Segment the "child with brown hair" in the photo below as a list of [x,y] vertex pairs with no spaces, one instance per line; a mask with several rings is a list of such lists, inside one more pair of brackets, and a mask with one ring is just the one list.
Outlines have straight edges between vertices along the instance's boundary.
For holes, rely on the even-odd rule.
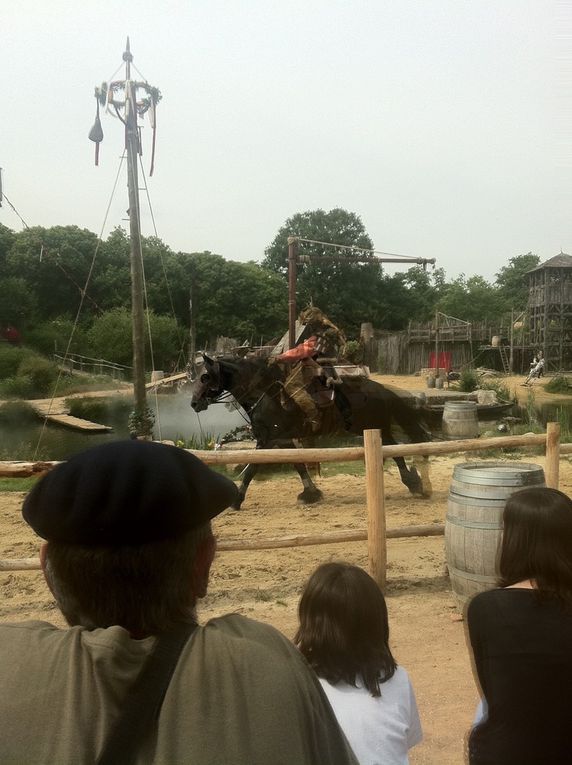
[[388,644],[389,636],[388,614],[384,596],[374,580],[359,567],[345,563],[327,563],[318,567],[307,583],[299,604],[299,627],[294,641],[317,674],[335,713],[338,721],[361,765],[408,765],[408,750],[422,740],[422,731],[413,689],[406,671],[395,662]]

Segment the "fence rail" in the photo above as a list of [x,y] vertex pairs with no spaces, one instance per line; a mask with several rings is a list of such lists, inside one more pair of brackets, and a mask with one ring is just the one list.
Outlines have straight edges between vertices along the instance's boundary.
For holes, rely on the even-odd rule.
[[115,379],[124,379],[126,371],[133,368],[103,359],[97,359],[77,354],[69,354],[64,356],[54,353],[53,358],[55,362],[68,369],[72,372],[78,370],[82,372],[89,371],[94,374],[109,374]]
[[[424,456],[482,451],[501,448],[545,446],[545,477],[547,487],[558,488],[560,455],[572,453],[572,444],[560,444],[560,423],[549,422],[546,434],[531,434],[519,436],[509,436],[483,440],[472,439],[444,442],[431,442],[382,446],[379,430],[364,430],[364,447],[350,447],[319,449],[315,448],[292,449],[211,451],[187,450],[209,465],[245,463],[269,464],[356,461],[365,461],[366,476],[367,529],[350,529],[318,534],[268,538],[251,541],[231,539],[219,539],[218,549],[222,551],[275,548],[367,540],[369,572],[383,589],[386,582],[386,542],[388,538],[443,534],[443,525],[415,526],[386,530],[383,460],[397,456]],[[58,462],[0,462],[0,477],[20,477],[36,475],[55,466]],[[40,565],[38,559],[0,560],[0,571],[8,571],[38,569]]]

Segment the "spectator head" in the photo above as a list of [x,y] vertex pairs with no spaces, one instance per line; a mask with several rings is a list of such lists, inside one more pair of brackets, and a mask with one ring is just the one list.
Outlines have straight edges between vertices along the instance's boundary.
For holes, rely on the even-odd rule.
[[196,599],[205,596],[215,545],[209,520],[235,501],[237,490],[233,482],[213,472],[194,456],[176,447],[141,441],[119,441],[96,447],[73,457],[41,478],[24,501],[23,516],[35,532],[46,540],[40,555],[46,579],[63,614],[70,625],[81,625],[90,629],[119,625],[138,637],[163,632],[183,621],[193,621]]
[[541,593],[550,593],[572,602],[572,500],[561,491],[549,488],[529,488],[515,493],[506,502],[503,517],[503,533],[499,561],[499,586],[504,587],[531,579]]
[[380,685],[395,673],[396,665],[389,647],[389,629],[387,608],[383,594],[373,579],[359,567],[345,563],[332,562],[320,565],[311,576],[303,592],[299,605],[299,628],[294,641],[319,676],[334,684],[341,682],[356,685],[357,679],[361,680],[373,696],[381,696]]

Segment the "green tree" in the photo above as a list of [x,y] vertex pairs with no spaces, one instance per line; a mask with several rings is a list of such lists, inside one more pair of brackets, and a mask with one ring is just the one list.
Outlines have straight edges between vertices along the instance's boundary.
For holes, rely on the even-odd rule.
[[14,243],[15,234],[12,230],[1,224],[0,225],[0,277],[4,276],[4,272],[7,256]]
[[25,279],[13,276],[9,276],[4,278],[0,278],[0,326],[13,325],[19,329],[23,328],[31,323],[35,315],[37,308],[37,303],[35,295],[29,290],[28,285]]
[[224,260],[221,256],[208,252],[190,254],[178,253],[177,257],[181,275],[173,290],[173,297],[177,312],[181,311],[185,325],[189,320],[189,300],[192,289],[193,316],[196,326],[198,347],[205,347],[218,335],[225,335],[258,342],[261,337],[266,340],[284,331],[287,324],[287,288],[283,277],[252,262],[242,263]]
[[444,288],[444,269],[436,269],[430,273],[419,266],[415,266],[405,271],[389,276],[384,276],[380,288],[379,304],[382,315],[377,326],[382,329],[393,330],[398,330],[406,328],[410,320],[423,322],[431,320],[434,315],[436,306]]
[[[132,365],[132,354],[131,311],[125,308],[116,308],[103,314],[96,319],[87,334],[87,339],[90,355],[128,366]],[[179,350],[178,331],[176,321],[169,317],[149,313],[149,319],[153,348],[155,368],[160,369],[169,369],[172,361],[177,359]],[[146,368],[151,369],[151,360],[149,338],[146,337]]]
[[503,267],[496,275],[496,285],[506,305],[507,310],[513,309],[522,310],[526,309],[528,298],[528,280],[527,273],[539,264],[540,260],[538,255],[529,252],[526,254],[520,255],[509,259],[509,264]]
[[[300,308],[312,303],[320,308],[336,323],[343,327],[347,333],[356,334],[362,321],[376,321],[379,315],[378,306],[379,290],[382,274],[381,265],[377,262],[359,264],[351,261],[351,255],[346,252],[346,263],[342,260],[345,251],[337,251],[319,244],[300,243],[300,254],[322,258],[322,260],[300,265],[298,269],[297,290],[297,302]],[[287,269],[288,236],[295,236],[316,241],[373,249],[373,244],[359,216],[340,208],[327,212],[321,209],[295,214],[285,222],[266,251],[262,265],[286,277]]]
[[[44,319],[64,315],[75,315],[80,302],[81,296],[97,244],[97,236],[90,231],[73,226],[57,226],[49,229],[38,227],[26,229],[16,234],[13,244],[6,257],[5,275],[24,279],[36,300],[40,317]],[[86,304],[92,311],[96,310],[92,303],[88,300]]]
[[475,275],[468,278],[462,273],[458,278],[444,285],[442,296],[438,303],[438,309],[444,313],[469,322],[486,321],[497,321],[507,309],[499,289],[492,285],[480,275]]

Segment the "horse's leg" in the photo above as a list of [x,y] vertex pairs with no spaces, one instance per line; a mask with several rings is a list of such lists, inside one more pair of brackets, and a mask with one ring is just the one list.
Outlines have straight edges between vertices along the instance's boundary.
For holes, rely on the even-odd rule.
[[241,474],[242,478],[239,490],[239,495],[237,501],[231,506],[233,510],[240,510],[250,483],[259,469],[259,464],[248,464]]
[[305,504],[312,504],[317,502],[323,498],[323,494],[321,490],[316,487],[311,478],[304,463],[296,463],[294,466],[299,475],[304,487],[303,491],[298,495],[297,500]]
[[[402,482],[409,490],[411,494],[419,496],[426,496],[424,489],[422,478],[414,465],[409,469],[403,456],[393,458],[398,468]],[[387,431],[383,433],[383,445],[392,445],[397,443],[391,434]]]

